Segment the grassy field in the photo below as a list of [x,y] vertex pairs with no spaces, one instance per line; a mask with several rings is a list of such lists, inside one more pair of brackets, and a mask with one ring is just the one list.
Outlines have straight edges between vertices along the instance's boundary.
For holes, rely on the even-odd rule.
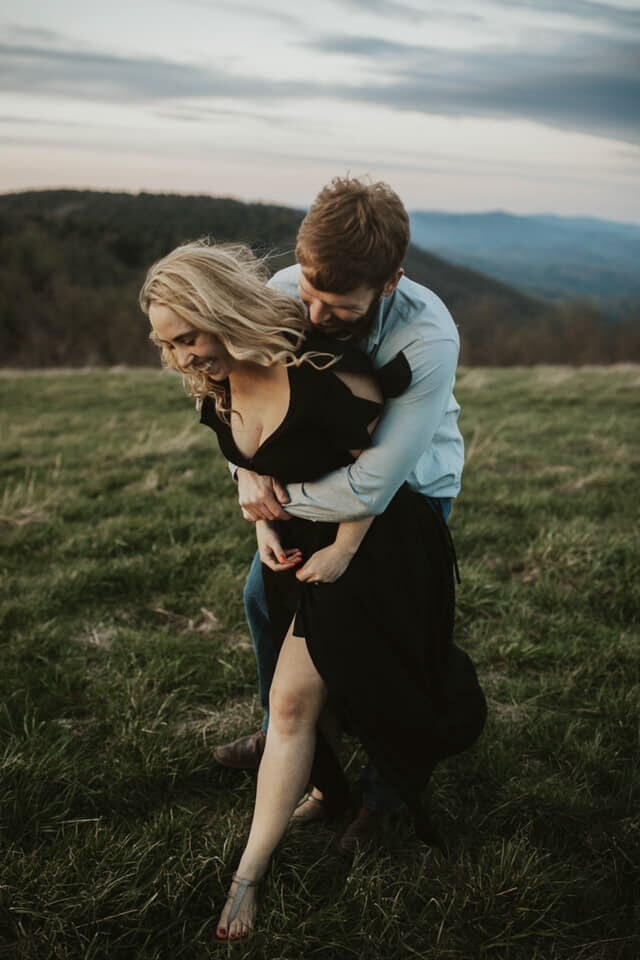
[[[253,809],[254,776],[215,767],[210,754],[216,742],[255,729],[259,720],[253,654],[243,618],[241,592],[253,548],[253,530],[240,516],[224,463],[174,377],[154,371],[1,374],[2,574],[0,956],[20,960],[204,958],[228,949],[212,947],[213,930]],[[457,641],[475,658],[491,708],[486,732],[474,750],[441,766],[434,778],[431,805],[450,846],[447,856],[417,844],[405,819],[390,820],[378,845],[347,867],[333,852],[338,825],[288,833],[275,859],[252,943],[230,949],[237,958],[509,958],[513,960],[595,960],[640,956],[640,817],[639,726],[640,706],[640,368],[466,369],[458,379],[467,456],[464,490],[451,519],[463,578],[458,597]],[[352,743],[347,753],[354,782],[360,757]]]

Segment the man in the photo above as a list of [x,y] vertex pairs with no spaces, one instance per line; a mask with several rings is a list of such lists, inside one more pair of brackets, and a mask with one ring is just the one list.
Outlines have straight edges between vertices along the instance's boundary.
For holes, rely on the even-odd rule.
[[[336,178],[318,195],[301,225],[296,244],[297,264],[274,275],[269,284],[307,304],[310,322],[321,331],[354,341],[371,359],[375,369],[386,367],[385,375],[397,379],[369,448],[362,452],[355,463],[311,483],[291,484],[285,489],[277,479],[234,468],[243,516],[250,521],[288,519],[291,515],[317,521],[337,522],[382,513],[403,482],[431,500],[447,522],[452,500],[459,492],[464,455],[463,441],[456,423],[460,409],[452,393],[460,345],[457,330],[446,307],[434,293],[404,277],[402,264],[409,241],[409,219],[401,200],[386,184]],[[283,560],[267,548],[262,557],[255,555],[245,590],[245,607],[257,658],[260,696],[266,717],[261,731],[217,748],[214,755],[220,764],[238,768],[256,768],[260,762],[268,720],[268,695],[276,661],[261,575],[261,562],[276,567]],[[363,802],[360,811],[340,841],[340,849],[346,854],[375,829],[383,812],[397,807],[401,801],[369,765],[364,772],[362,783]],[[304,801],[309,819],[313,818],[314,795]],[[304,567],[296,574],[301,581],[307,579]],[[316,816],[322,812],[318,802]]]

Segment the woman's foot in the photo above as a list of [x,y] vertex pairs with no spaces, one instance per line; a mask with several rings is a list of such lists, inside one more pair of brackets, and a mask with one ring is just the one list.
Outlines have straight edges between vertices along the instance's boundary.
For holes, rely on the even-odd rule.
[[326,816],[326,811],[322,792],[314,787],[310,792],[304,795],[295,808],[291,816],[291,821],[300,824],[323,820]]
[[252,930],[257,910],[257,898],[260,879],[254,880],[234,874],[230,888],[228,897],[220,917],[216,930],[216,940],[231,941],[246,939]]

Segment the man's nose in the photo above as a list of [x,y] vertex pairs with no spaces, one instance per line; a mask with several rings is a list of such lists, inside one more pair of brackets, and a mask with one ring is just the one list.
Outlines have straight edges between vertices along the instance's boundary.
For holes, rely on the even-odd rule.
[[320,300],[312,300],[309,304],[309,319],[312,324],[317,324],[325,322],[331,315],[331,309]]

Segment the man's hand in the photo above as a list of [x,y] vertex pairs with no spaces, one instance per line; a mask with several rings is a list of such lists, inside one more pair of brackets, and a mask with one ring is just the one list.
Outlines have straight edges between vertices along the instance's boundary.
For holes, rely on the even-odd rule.
[[316,551],[307,561],[301,569],[296,572],[296,578],[300,581],[312,583],[325,583],[334,582],[344,573],[353,557],[353,551],[343,550],[335,543],[327,547]]
[[261,520],[290,520],[290,515],[283,510],[281,505],[290,502],[285,488],[277,479],[261,475],[243,468],[237,468],[238,496],[243,516],[247,520],[254,522]]
[[256,524],[256,534],[260,559],[266,566],[275,571],[283,571],[291,569],[302,561],[301,551],[295,548],[283,550],[277,533],[267,521],[259,520]]

